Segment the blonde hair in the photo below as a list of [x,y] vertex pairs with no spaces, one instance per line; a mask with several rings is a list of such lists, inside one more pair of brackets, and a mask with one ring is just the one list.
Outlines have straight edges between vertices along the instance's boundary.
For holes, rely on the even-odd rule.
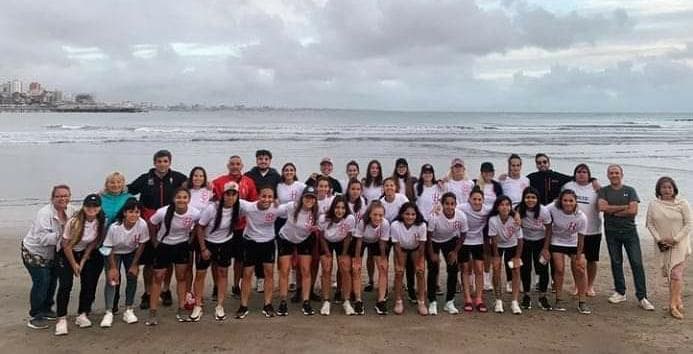
[[116,179],[120,179],[123,183],[123,187],[121,191],[121,192],[125,192],[126,188],[126,183],[125,176],[121,173],[117,171],[116,171],[107,175],[105,179],[103,192],[108,194],[108,183],[113,180]]

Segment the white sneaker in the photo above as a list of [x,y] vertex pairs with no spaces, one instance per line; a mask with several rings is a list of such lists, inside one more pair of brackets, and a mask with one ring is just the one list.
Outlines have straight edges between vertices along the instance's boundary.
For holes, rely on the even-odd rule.
[[487,291],[492,291],[493,289],[491,273],[487,272],[484,272],[484,290]]
[[345,314],[351,316],[351,315],[355,315],[356,313],[351,304],[349,300],[345,300],[342,305],[344,310]]
[[106,311],[100,325],[101,328],[109,328],[112,326],[113,320],[113,315],[111,311]]
[[504,313],[503,304],[502,300],[497,300],[495,301],[494,312],[499,313]]
[[328,301],[324,301],[321,308],[320,313],[321,315],[328,316],[330,313],[330,302]]
[[512,293],[512,282],[506,282],[506,293]]
[[445,311],[452,315],[457,314],[459,314],[459,310],[455,307],[454,300],[449,300],[451,301],[447,301],[444,307],[444,311]]
[[256,290],[257,293],[264,293],[264,279],[257,279]]
[[513,300],[511,303],[511,307],[512,313],[517,315],[522,314],[522,311],[519,305],[518,301]]
[[79,328],[84,328],[91,327],[92,325],[91,321],[89,319],[86,314],[87,313],[82,313],[76,318],[75,323]]
[[432,301],[429,303],[428,310],[429,315],[437,315],[437,301]]
[[614,292],[608,299],[609,302],[613,304],[621,303],[626,301],[627,300],[626,295],[623,295],[617,292]]
[[227,318],[226,317],[226,316],[224,308],[222,305],[217,305],[215,308],[215,318],[217,321],[221,321]]
[[133,310],[134,309],[126,309],[126,310],[123,315],[122,319],[125,323],[130,324],[137,323],[138,321],[138,319]]
[[59,318],[56,324],[55,331],[54,335],[55,334],[56,336],[67,335],[68,333],[68,326],[66,318],[62,317],[64,318]]
[[203,311],[202,307],[195,305],[189,317],[191,321],[196,322],[200,321]]
[[647,298],[642,298],[639,303],[641,308],[647,311],[654,311],[655,309],[655,308],[652,304]]

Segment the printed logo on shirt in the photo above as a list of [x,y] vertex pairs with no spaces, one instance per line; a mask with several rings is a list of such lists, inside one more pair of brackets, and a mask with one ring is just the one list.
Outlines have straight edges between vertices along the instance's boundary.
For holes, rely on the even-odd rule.
[[271,212],[267,212],[269,213],[265,213],[264,218],[265,223],[273,223],[275,220],[275,214]]
[[131,244],[132,246],[136,246],[140,243],[141,235],[140,233],[136,233],[132,240]]
[[571,232],[575,232],[577,229],[577,223],[575,222],[570,222],[567,228],[567,230]]
[[193,220],[191,217],[187,216],[185,217],[183,217],[182,220],[183,226],[186,228],[192,228],[193,224]]
[[154,186],[155,182],[154,184],[154,180],[153,178],[149,178],[147,182],[148,185],[150,186]]
[[350,230],[349,231],[349,226],[345,223],[344,222],[339,225],[339,227],[338,232],[340,236],[346,236],[346,235]]

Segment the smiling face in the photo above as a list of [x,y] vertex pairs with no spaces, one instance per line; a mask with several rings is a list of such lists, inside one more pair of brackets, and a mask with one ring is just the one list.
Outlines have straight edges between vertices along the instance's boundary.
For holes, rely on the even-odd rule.
[[623,175],[621,168],[617,166],[610,166],[607,170],[607,176],[609,180],[612,185],[619,185],[622,183]]
[[282,175],[284,182],[290,182],[294,181],[296,174],[296,170],[292,165],[288,165],[284,167],[282,171]]
[[318,198],[322,199],[329,195],[331,187],[329,182],[326,180],[320,179],[317,185]]
[[451,169],[452,177],[456,179],[460,179],[464,178],[465,174],[465,167],[461,164],[455,164]]
[[494,171],[484,171],[480,173],[485,183],[491,183],[495,174]]
[[570,193],[565,193],[561,198],[561,203],[562,209],[566,214],[570,214],[575,213],[577,205],[576,196]]
[[138,220],[140,216],[140,212],[139,208],[136,208],[124,211],[124,220],[128,225],[132,225],[135,224]]
[[120,176],[114,176],[110,178],[109,178],[106,183],[106,189],[108,193],[113,194],[119,194],[123,192],[124,190],[125,184],[123,178]]
[[83,209],[85,213],[86,218],[89,220],[94,220],[101,210],[101,206],[84,206]]
[[529,209],[533,208],[537,205],[538,201],[538,196],[533,193],[529,193],[525,195],[524,200],[525,204]]
[[383,191],[385,195],[391,197],[395,195],[396,193],[396,185],[394,181],[390,179],[384,183],[383,187]]
[[474,211],[478,211],[482,209],[484,201],[484,197],[482,193],[478,192],[474,192],[470,194],[468,201],[471,207]]
[[350,202],[351,201],[355,201],[356,200],[361,196],[362,192],[362,187],[360,183],[354,183],[349,186],[349,188],[348,193]]
[[345,216],[347,208],[346,204],[344,202],[340,201],[335,206],[334,212],[335,216],[339,219],[341,219]]
[[660,184],[660,188],[659,190],[661,197],[661,199],[667,200],[671,200],[675,198],[675,191],[674,187],[671,182],[665,181]]
[[230,158],[227,164],[227,168],[229,172],[230,175],[236,175],[241,174],[241,173],[243,166],[242,161],[240,157],[234,157]]
[[316,200],[315,196],[310,195],[307,195],[302,197],[302,201],[303,209],[305,210],[309,210],[314,207],[317,202],[317,198]]
[[167,157],[157,157],[154,162],[154,164],[156,171],[160,174],[164,174],[168,173],[169,169],[170,169],[171,163],[170,159]]
[[224,208],[231,208],[235,204],[238,199],[238,192],[234,190],[229,190],[225,192],[224,192],[223,196],[224,200]]
[[371,163],[368,170],[371,177],[376,177],[380,175],[381,173],[380,168],[377,163]]
[[408,172],[408,166],[404,164],[398,164],[396,167],[396,174],[401,177],[404,177]]
[[451,197],[447,197],[442,201],[443,211],[446,217],[450,218],[454,215],[456,207],[457,206],[456,199]]
[[71,193],[69,189],[63,188],[56,188],[52,196],[52,204],[56,210],[62,210],[66,209],[70,201]]
[[184,190],[180,190],[175,194],[174,201],[174,205],[177,211],[183,211],[187,210],[187,207],[190,200],[190,196],[188,192]]
[[414,208],[410,207],[404,210],[401,216],[404,223],[404,224],[408,226],[413,225],[416,219],[416,212]]
[[333,169],[333,167],[332,163],[327,162],[323,162],[320,166],[320,170],[323,175],[328,176],[332,173]]
[[575,172],[575,179],[578,184],[583,185],[589,183],[590,177],[589,172],[586,168],[582,167]]
[[501,217],[505,218],[509,216],[511,209],[511,203],[507,199],[503,199],[498,205],[498,213]]
[[192,177],[192,187],[198,189],[196,188],[200,188],[204,187],[205,181],[205,176],[204,172],[200,169],[196,169],[193,174]]
[[514,158],[510,160],[508,164],[510,177],[516,178],[520,176],[521,172],[522,165],[522,161],[520,159]]
[[381,225],[384,219],[385,211],[383,207],[374,207],[369,214],[372,226],[378,227],[377,226]]
[[266,171],[270,166],[271,162],[271,158],[267,155],[261,155],[256,157],[256,164],[258,168],[262,171]]
[[428,185],[432,184],[433,182],[433,178],[434,174],[433,171],[429,170],[424,170],[421,175],[424,183]]
[[346,172],[348,179],[357,178],[359,174],[359,170],[358,167],[352,164],[347,166]]
[[538,171],[542,171],[544,172],[549,170],[550,168],[550,162],[548,158],[544,156],[540,156],[535,159],[535,161],[536,167]]
[[274,201],[274,194],[272,189],[270,188],[264,188],[260,191],[260,195],[258,201],[258,208],[262,210],[264,210],[270,207]]

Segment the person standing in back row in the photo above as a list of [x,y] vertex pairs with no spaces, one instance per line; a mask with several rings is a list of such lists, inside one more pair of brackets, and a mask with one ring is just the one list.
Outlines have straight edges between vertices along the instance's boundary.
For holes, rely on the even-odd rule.
[[634,188],[623,184],[623,168],[619,165],[614,164],[607,167],[607,176],[611,184],[600,189],[598,193],[598,206],[600,211],[604,213],[604,227],[608,251],[611,261],[611,268],[615,291],[609,298],[609,302],[614,304],[626,301],[626,287],[623,269],[623,256],[622,249],[625,248],[633,274],[636,292],[640,307],[649,311],[654,311],[654,306],[647,300],[646,279],[642,259],[640,243],[635,222],[635,217],[638,211],[639,198]]
[[537,153],[535,157],[535,163],[538,170],[527,175],[530,182],[530,185],[538,191],[541,205],[547,205],[554,201],[557,198],[561,191],[562,186],[571,181],[573,177],[552,170],[550,164],[550,158],[544,153]]
[[341,184],[338,180],[330,176],[333,171],[333,163],[330,157],[324,157],[320,163],[320,174],[314,173],[305,181],[305,185],[317,188],[318,177],[323,176],[329,180],[331,189],[332,189],[332,194],[343,194]]

